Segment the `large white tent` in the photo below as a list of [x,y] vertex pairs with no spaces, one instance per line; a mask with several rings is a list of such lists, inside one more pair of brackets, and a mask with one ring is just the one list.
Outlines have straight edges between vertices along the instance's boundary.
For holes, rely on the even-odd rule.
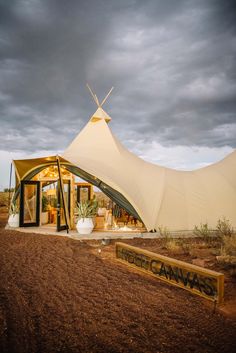
[[24,180],[30,180],[38,173],[49,165],[56,164],[58,160],[72,173],[97,186],[107,195],[137,218],[142,220],[148,231],[157,229],[160,225],[173,231],[190,230],[201,223],[208,223],[209,227],[215,228],[218,220],[226,217],[236,229],[236,150],[220,162],[194,171],[179,171],[146,162],[126,149],[113,134],[108,125],[112,118],[101,108],[112,90],[112,88],[101,104],[88,86],[98,107],[84,128],[68,147],[61,157],[57,156],[52,156],[41,158],[21,160],[14,161],[16,176],[16,198],[20,190],[20,182]]
[[105,111],[99,106],[97,110],[84,128],[67,148],[62,157],[73,165],[98,178],[125,197],[137,212],[148,230],[158,229],[159,226],[164,226],[171,230],[192,230],[195,225],[207,222],[209,226],[214,228],[219,218],[226,217],[231,223],[236,228],[236,151],[227,156],[224,160],[204,168],[192,171],[179,171],[148,163],[127,150],[113,134],[108,125],[111,119]]

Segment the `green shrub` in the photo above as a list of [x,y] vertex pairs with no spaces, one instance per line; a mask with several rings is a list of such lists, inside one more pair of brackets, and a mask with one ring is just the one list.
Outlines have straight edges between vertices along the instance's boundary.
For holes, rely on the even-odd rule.
[[229,220],[227,220],[224,216],[223,218],[218,220],[216,229],[218,238],[222,239],[224,237],[230,237],[232,236],[234,232]]
[[209,242],[212,240],[212,230],[209,228],[208,223],[200,223],[200,226],[196,226],[195,224],[194,230],[193,232],[195,236],[199,237],[204,239],[204,241]]

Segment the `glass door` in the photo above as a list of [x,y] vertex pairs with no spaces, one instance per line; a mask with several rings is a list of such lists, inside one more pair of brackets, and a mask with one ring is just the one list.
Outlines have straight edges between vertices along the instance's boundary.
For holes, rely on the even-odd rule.
[[43,227],[44,226],[56,227],[57,221],[57,187],[58,181],[53,180],[44,182],[41,183],[41,201],[42,205],[40,219],[40,223]]
[[83,201],[91,200],[91,185],[77,185],[77,201],[79,204],[82,200]]
[[28,227],[39,226],[39,222],[40,200],[40,182],[38,181],[21,181],[20,202],[20,227]]
[[[60,183],[58,180],[58,190],[57,195],[58,195],[57,214],[57,232],[68,229],[68,225],[66,223],[66,218],[64,210],[62,195],[62,193],[60,189]],[[63,180],[63,184],[65,200],[65,207],[67,208],[69,217],[70,219],[70,187],[71,189],[70,181],[68,180]]]

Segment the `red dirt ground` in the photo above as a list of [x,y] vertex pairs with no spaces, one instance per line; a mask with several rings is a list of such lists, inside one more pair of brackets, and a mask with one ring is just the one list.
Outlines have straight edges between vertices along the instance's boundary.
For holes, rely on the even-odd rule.
[[[214,314],[212,304],[207,301],[181,289],[169,285],[156,279],[131,270],[114,259],[114,243],[102,249],[100,255],[98,251],[101,243],[80,241],[60,237],[16,232],[5,230],[6,214],[1,213],[0,246],[0,353],[50,353],[107,352],[111,353],[122,352],[149,353],[222,352],[235,352],[236,334],[236,324],[233,318],[224,316],[217,310]],[[128,242],[158,252],[158,242],[139,239]],[[232,295],[232,282],[228,281],[229,291]]]

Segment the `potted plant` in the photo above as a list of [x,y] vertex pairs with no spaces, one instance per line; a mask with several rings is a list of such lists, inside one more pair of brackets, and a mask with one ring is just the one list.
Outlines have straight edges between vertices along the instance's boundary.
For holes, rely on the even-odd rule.
[[48,222],[48,203],[49,203],[47,198],[44,194],[42,197],[42,207],[41,222],[43,224],[47,224]]
[[9,215],[8,224],[10,227],[19,227],[19,209],[16,203],[17,202],[15,202],[11,204],[10,209]]
[[83,201],[77,204],[78,208],[78,213],[79,219],[76,226],[77,229],[80,234],[90,234],[92,231],[94,227],[93,219],[92,218],[96,216],[97,211],[98,207],[98,203],[96,199],[94,198],[90,200]]

